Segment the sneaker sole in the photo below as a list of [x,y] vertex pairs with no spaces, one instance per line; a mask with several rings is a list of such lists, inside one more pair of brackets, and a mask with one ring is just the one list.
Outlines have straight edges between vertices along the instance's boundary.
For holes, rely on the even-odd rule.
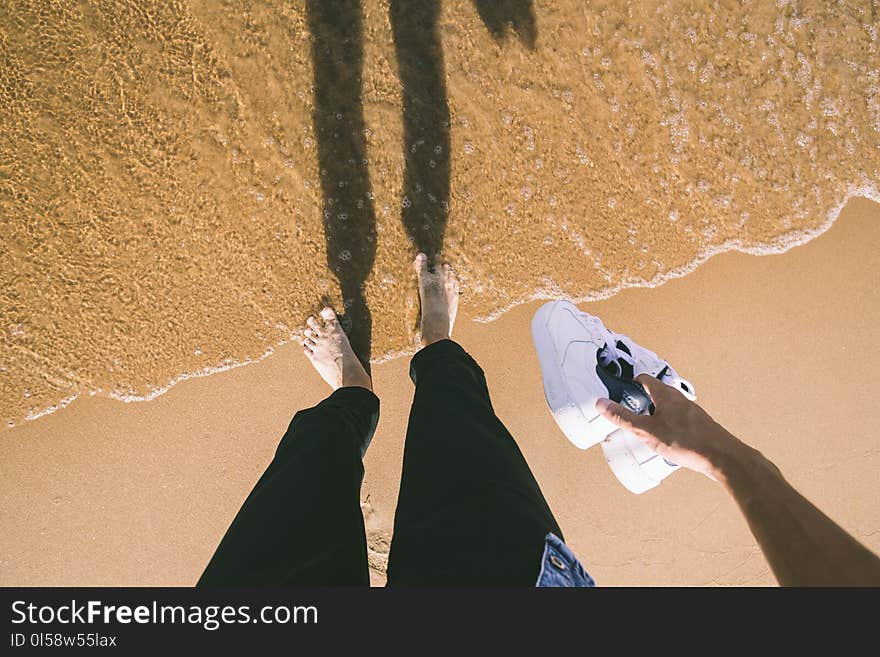
[[596,376],[577,381],[580,389],[573,390],[565,373],[566,358],[578,358],[581,367],[596,368],[596,352],[606,343],[607,331],[598,319],[588,323],[584,321],[580,310],[569,301],[552,301],[543,305],[536,313],[531,322],[531,332],[541,368],[545,396],[552,415],[565,436],[579,449],[586,449],[602,441],[611,433],[619,429],[595,411],[595,400],[608,395],[608,390]]

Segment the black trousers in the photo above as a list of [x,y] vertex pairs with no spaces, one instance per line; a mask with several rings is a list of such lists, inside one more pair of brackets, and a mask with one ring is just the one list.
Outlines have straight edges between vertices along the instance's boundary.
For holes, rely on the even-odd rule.
[[[387,574],[388,585],[490,585],[533,586],[538,576],[546,533],[563,536],[519,448],[493,410],[483,372],[476,362],[456,343],[448,339],[423,348],[413,357],[409,373],[416,387],[406,437],[402,475]],[[284,586],[369,585],[365,528],[359,503],[363,472],[362,458],[377,426],[380,400],[365,388],[340,388],[315,407],[296,413],[277,450],[275,457],[239,511],[199,581],[199,585],[280,585]]]

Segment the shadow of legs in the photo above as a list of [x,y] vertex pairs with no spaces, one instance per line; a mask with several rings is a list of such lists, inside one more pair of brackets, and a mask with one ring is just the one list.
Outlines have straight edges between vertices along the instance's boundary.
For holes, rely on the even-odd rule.
[[443,55],[437,25],[440,3],[436,0],[391,0],[390,14],[400,80],[402,85],[405,160],[404,195],[402,219],[409,237],[416,249],[433,258],[442,248],[448,213],[450,178],[450,128]]
[[369,373],[371,318],[362,286],[372,269],[376,250],[376,226],[367,161],[362,100],[363,36],[360,0],[307,0],[307,16],[313,39],[312,52],[314,71],[314,103],[313,118],[317,144],[323,200],[323,215],[328,265],[337,278],[344,301],[342,320],[355,352]]

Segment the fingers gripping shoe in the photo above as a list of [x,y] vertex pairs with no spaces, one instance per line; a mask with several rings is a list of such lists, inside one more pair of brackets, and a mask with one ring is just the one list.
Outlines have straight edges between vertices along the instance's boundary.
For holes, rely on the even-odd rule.
[[[631,492],[639,494],[656,486],[680,467],[655,453],[629,431],[617,430],[601,443],[606,459],[618,480]],[[672,367],[653,352],[639,345],[626,336],[610,332],[609,340],[617,352],[617,367],[622,377],[631,379],[641,374],[646,373],[677,389],[692,401],[696,398],[692,384],[680,377]],[[640,414],[653,413],[653,405],[649,403]]]
[[683,379],[664,361],[626,336],[608,331],[597,317],[584,313],[568,301],[552,301],[541,307],[532,320],[532,334],[541,367],[545,393],[552,415],[563,432],[573,444],[584,450],[600,442],[612,471],[629,490],[639,493],[655,486],[678,467],[662,458],[645,446],[639,439],[609,422],[595,410],[595,401],[600,398],[610,398],[638,414],[648,414],[654,410],[649,397],[634,377],[645,372],[680,390],[688,397],[694,398],[692,385]]

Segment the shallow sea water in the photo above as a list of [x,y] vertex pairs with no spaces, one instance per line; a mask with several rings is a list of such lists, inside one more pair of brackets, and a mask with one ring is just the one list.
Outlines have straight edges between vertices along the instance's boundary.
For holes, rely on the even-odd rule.
[[736,248],[759,253],[780,251],[823,232],[853,193],[876,197],[880,170],[880,20],[877,0],[712,2],[469,0],[439,2],[374,0],[61,2],[0,0],[0,417],[5,426],[59,408],[80,395],[101,394],[127,400],[151,398],[182,378],[254,361],[295,336],[306,316],[327,302],[344,311],[360,354],[375,361],[412,350],[419,306],[409,263],[417,249],[443,253],[463,279],[463,314],[488,321],[513,305],[538,297],[596,298],[684,273],[713,253]]

